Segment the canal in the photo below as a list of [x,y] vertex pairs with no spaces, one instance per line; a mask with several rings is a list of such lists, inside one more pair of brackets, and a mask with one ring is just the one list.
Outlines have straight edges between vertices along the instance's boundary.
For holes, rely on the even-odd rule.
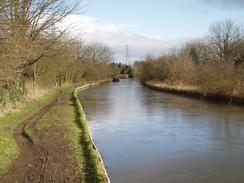
[[240,183],[244,182],[244,107],[236,106],[232,106],[227,104],[198,100],[151,90],[143,86],[138,82],[134,80],[124,80],[119,83],[112,83],[106,84],[85,90],[79,93],[79,97],[83,106],[95,141],[106,165],[110,178],[113,183]]

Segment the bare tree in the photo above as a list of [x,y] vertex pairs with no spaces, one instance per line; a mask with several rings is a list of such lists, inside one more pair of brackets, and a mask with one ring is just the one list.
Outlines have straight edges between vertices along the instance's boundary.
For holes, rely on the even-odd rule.
[[114,59],[113,56],[111,49],[105,45],[100,43],[92,43],[88,45],[85,50],[85,58],[92,61],[94,63],[111,63],[113,60]]
[[[21,51],[20,58],[22,58],[20,66],[24,67],[24,66],[33,64],[45,55],[45,51],[46,51],[62,36],[63,32],[56,33],[54,36],[52,30],[57,23],[61,21],[70,14],[76,11],[79,6],[80,2],[79,0],[72,0],[68,2],[64,0],[6,0],[5,3],[6,4],[3,8],[3,12],[2,16],[6,27],[9,28],[5,36],[10,42],[12,41],[16,46],[16,52]],[[33,55],[33,49],[29,49],[34,47],[36,46],[43,49],[40,54]],[[44,41],[48,37],[48,42]],[[24,49],[24,53],[23,50],[18,49]],[[25,53],[25,55],[22,54]]]
[[189,56],[195,64],[198,64],[206,62],[211,59],[210,58],[210,57],[207,46],[205,41],[200,39],[197,39],[186,43],[185,47],[183,48],[183,52]]
[[229,20],[225,20],[227,21],[217,23],[212,25],[209,30],[209,46],[210,50],[213,55],[214,58],[226,60],[232,60],[233,58],[233,54],[239,43],[243,40],[243,36],[242,31],[240,26],[236,25],[233,21]]
[[23,70],[27,67],[31,66],[45,57],[50,57],[50,50],[66,31],[52,31],[55,29],[55,25],[65,19],[69,15],[83,8],[81,0],[69,0],[68,2],[65,0],[0,0],[0,43],[1,41],[0,51],[1,63],[0,72],[4,72],[6,74],[0,74],[1,80],[9,78],[13,80],[19,80],[22,76]]

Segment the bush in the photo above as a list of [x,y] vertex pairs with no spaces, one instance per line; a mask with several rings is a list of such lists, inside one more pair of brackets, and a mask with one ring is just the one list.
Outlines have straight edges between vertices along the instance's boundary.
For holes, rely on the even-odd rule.
[[23,95],[22,91],[14,85],[8,85],[10,86],[1,87],[0,90],[0,110],[4,110],[4,109],[8,103],[10,105],[15,105],[16,103],[20,101]]
[[156,60],[152,61],[148,61],[140,63],[139,62],[135,69],[135,73],[136,77],[138,77],[143,81],[148,81],[152,80],[159,81],[165,81],[168,77],[169,73],[168,64],[165,62],[160,61],[162,60]]
[[198,76],[199,84],[201,88],[202,91],[207,94],[208,93],[227,95],[234,95],[234,94],[239,92],[237,88],[237,87],[239,80],[237,70],[233,64],[229,62],[222,61],[218,61],[216,62],[212,62],[207,64],[201,65],[198,68]]
[[164,82],[172,84],[172,83],[177,84],[192,84],[196,82],[195,80],[196,70],[196,65],[187,58],[183,58],[181,59],[174,57],[161,57],[157,59],[141,62],[136,63],[135,68],[136,77],[141,79],[143,81],[149,81],[151,80]]
[[192,61],[186,56],[181,56],[176,57],[168,56],[161,57],[157,59],[148,60],[141,62],[136,63],[135,66],[136,76],[144,82],[151,81],[158,81],[169,85],[176,86],[190,86],[196,87],[204,94],[238,96],[244,96],[244,67],[237,67],[233,62],[225,61],[216,61],[208,62],[200,64],[196,64]]

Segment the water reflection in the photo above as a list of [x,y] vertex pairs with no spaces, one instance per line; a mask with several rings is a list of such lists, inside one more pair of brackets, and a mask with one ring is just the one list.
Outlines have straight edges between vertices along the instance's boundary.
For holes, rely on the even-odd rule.
[[203,101],[157,92],[144,87],[138,82],[130,80],[117,83],[113,83],[104,85],[86,90],[80,93],[80,99],[85,109],[94,138],[103,157],[112,181],[116,183],[144,183],[154,182],[165,183],[225,183],[229,182],[236,183],[244,182],[244,174],[242,173],[244,168],[244,108],[225,104]]

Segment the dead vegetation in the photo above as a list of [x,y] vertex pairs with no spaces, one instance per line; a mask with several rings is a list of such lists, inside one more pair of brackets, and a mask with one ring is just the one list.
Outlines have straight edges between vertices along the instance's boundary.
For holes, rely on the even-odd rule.
[[182,48],[175,52],[166,54],[159,57],[158,58],[148,57],[144,61],[135,63],[135,69],[136,77],[140,78],[143,82],[152,81],[160,82],[169,86],[179,87],[177,86],[192,88],[198,88],[198,91],[204,95],[209,95],[237,97],[244,98],[244,82],[243,78],[244,74],[244,53],[243,49],[244,41],[244,35],[239,26],[228,20],[228,21],[216,23],[210,27],[210,32],[206,39],[193,41],[188,43]]
[[75,39],[68,36],[69,29],[59,29],[58,26],[65,18],[71,14],[82,11],[86,5],[81,0],[72,0],[68,2],[64,0],[22,0],[18,1],[12,0],[2,0],[0,3],[0,113],[16,106],[18,102],[33,95],[38,94],[37,90],[49,88],[55,86],[61,86],[67,84],[79,83],[87,79],[92,80],[107,78],[112,73],[109,64],[113,59],[113,55],[110,49],[105,45],[99,43],[85,44],[80,40]]

